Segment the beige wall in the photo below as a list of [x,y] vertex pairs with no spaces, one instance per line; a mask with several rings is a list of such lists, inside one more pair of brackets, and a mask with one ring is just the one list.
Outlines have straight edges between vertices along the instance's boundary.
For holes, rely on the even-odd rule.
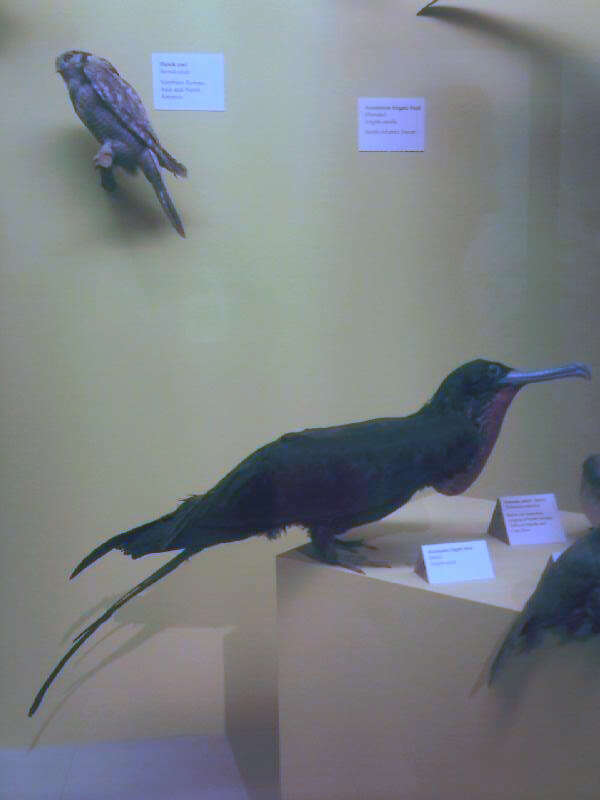
[[[24,1],[1,13],[0,53],[3,106],[2,372],[3,468],[2,491],[2,745],[223,730],[226,717],[249,727],[269,726],[274,716],[274,555],[303,539],[297,531],[273,545],[259,539],[206,552],[117,615],[117,629],[69,666],[33,722],[24,714],[41,680],[90,611],[156,568],[158,556],[133,562],[115,553],[70,585],[65,579],[72,566],[102,538],[169,510],[184,494],[205,489],[252,449],[287,430],[409,412],[423,402],[450,368],[478,354],[528,368],[585,359],[599,372],[600,65],[597,60],[598,2],[490,0],[440,7],[435,17],[415,17],[416,4],[405,0],[284,0],[74,3]],[[96,144],[76,118],[52,62],[56,54],[71,47],[91,50],[110,59],[144,96],[162,141],[189,169],[188,181],[169,182],[189,236],[181,241],[165,221],[145,180],[122,177],[120,194],[110,198],[98,187],[91,163]],[[516,400],[488,468],[472,494],[489,497],[514,492],[555,491],[562,507],[576,509],[577,470],[584,455],[600,448],[597,419],[599,380],[530,387]],[[226,113],[152,112],[150,54],[158,49],[225,53],[227,109]],[[422,154],[360,154],[356,146],[356,97],[363,95],[425,96],[428,103],[427,151]]]

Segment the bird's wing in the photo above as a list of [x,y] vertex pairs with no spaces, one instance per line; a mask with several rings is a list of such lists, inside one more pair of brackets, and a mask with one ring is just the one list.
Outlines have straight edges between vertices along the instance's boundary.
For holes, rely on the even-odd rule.
[[160,147],[157,137],[153,130],[142,100],[136,91],[118,72],[108,60],[95,56],[89,56],[83,66],[83,71],[97,94],[126,128],[153,150]]
[[512,625],[490,668],[489,683],[494,681],[507,657],[514,652],[535,646],[544,630],[565,628],[567,637],[576,633],[586,617],[586,608],[591,597],[594,602],[596,589],[600,584],[600,527],[579,538],[556,561],[548,564],[523,610]]
[[196,502],[183,530],[173,540],[188,546],[187,536],[210,535],[235,538],[236,532],[248,535],[277,529],[294,524],[328,524],[346,529],[381,518],[403,504],[418,490],[439,483],[453,469],[463,469],[473,450],[472,433],[449,423],[441,424],[434,418],[424,421],[415,417],[371,420],[347,425],[289,433],[257,450],[241,462]]
[[428,456],[412,445],[411,430],[401,419],[382,419],[328,428],[312,429],[288,434],[258,450],[242,462],[211,491],[215,501],[220,500],[218,511],[226,516],[232,512],[239,517],[253,520],[257,526],[267,523],[269,527],[316,522],[334,522],[351,527],[367,519],[377,519],[405,502],[418,489],[428,485],[431,469]]

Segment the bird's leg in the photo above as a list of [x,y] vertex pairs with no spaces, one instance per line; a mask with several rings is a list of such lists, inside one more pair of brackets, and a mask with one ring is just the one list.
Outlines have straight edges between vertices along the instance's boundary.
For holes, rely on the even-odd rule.
[[[348,548],[347,543],[337,539],[334,533],[330,528],[322,526],[315,526],[309,531],[313,547],[316,553],[316,558],[324,562],[344,567],[360,574],[364,574],[363,566],[391,567],[388,562],[374,561],[361,556],[355,552],[357,548],[352,542]],[[352,553],[351,558],[346,557]]]
[[95,168],[100,171],[101,184],[104,189],[111,192],[115,190],[117,185],[113,173],[113,161],[114,155],[111,143],[107,141],[103,143],[93,160]]
[[108,168],[112,167],[113,161],[113,153],[112,146],[110,141],[104,142],[99,150],[94,157],[93,161],[96,168]]
[[102,187],[107,191],[112,192],[117,188],[117,185],[112,168],[97,167],[100,172],[101,182]]

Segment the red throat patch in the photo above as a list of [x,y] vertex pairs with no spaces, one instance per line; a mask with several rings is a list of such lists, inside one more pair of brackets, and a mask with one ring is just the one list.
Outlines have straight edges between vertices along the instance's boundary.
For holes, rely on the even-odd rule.
[[510,404],[518,391],[519,387],[508,386],[497,392],[485,410],[481,419],[481,441],[477,452],[468,469],[439,484],[434,486],[437,491],[446,495],[456,495],[462,493],[471,486],[481,473],[496,442],[506,413]]

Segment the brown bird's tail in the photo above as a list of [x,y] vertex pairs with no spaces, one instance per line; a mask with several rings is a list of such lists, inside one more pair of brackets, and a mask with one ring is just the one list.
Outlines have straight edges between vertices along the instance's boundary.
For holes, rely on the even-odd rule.
[[187,177],[187,168],[179,162],[169,153],[158,144],[157,150],[157,154],[160,165],[171,172],[175,175],[183,178]]
[[[146,149],[140,160],[140,164],[145,176],[153,187],[160,204],[171,223],[180,236],[185,237],[185,232],[181,220],[170,195],[162,179],[159,159],[155,153],[149,149]],[[164,166],[177,174],[187,174],[184,166],[173,160],[170,164],[183,170],[183,173],[177,172],[169,166]]]

